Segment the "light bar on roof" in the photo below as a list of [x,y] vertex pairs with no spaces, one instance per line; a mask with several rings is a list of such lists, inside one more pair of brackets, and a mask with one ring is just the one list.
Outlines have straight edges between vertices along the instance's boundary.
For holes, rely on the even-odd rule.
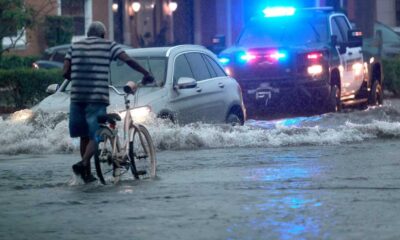
[[268,7],[263,10],[263,12],[265,15],[265,17],[275,17],[288,16],[292,16],[295,14],[296,10],[294,7]]

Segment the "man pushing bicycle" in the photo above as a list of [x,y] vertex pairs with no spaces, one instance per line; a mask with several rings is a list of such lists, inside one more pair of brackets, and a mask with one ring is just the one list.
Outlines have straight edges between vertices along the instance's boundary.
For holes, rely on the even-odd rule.
[[71,96],[69,122],[70,137],[80,137],[80,152],[82,160],[72,166],[73,172],[81,177],[85,183],[91,182],[97,179],[91,174],[90,161],[96,150],[95,134],[99,127],[97,120],[98,116],[106,115],[106,108],[109,104],[109,85],[108,81],[109,77],[111,61],[118,59],[124,62],[133,69],[144,75],[142,82],[145,83],[153,82],[154,79],[149,72],[128,56],[119,44],[105,39],[106,32],[106,28],[103,23],[96,21],[91,24],[87,33],[87,38],[72,44],[65,57],[63,71],[63,76],[67,79],[71,81]]

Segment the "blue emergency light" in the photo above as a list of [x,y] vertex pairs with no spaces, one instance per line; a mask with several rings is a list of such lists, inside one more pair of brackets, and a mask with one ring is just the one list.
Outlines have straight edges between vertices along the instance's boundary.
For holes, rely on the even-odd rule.
[[264,15],[268,18],[275,17],[292,16],[295,14],[296,10],[294,7],[268,7],[263,10]]
[[220,59],[219,57],[219,62],[224,65],[228,64],[230,61],[230,59],[225,57],[221,57]]

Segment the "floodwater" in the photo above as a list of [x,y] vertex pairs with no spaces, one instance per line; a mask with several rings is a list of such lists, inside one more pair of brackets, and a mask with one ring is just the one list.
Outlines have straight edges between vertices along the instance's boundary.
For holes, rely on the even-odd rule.
[[97,183],[84,185],[71,174],[71,165],[78,161],[77,142],[68,138],[66,118],[62,114],[54,115],[38,114],[32,121],[16,122],[6,119],[0,120],[1,135],[0,140],[0,239],[348,239],[400,239],[400,101],[387,101],[384,106],[360,111],[348,111],[341,113],[267,121],[250,120],[242,127],[194,124],[181,127],[160,123],[148,126],[157,146],[158,178],[151,180],[135,181],[127,174],[120,184],[103,186]]

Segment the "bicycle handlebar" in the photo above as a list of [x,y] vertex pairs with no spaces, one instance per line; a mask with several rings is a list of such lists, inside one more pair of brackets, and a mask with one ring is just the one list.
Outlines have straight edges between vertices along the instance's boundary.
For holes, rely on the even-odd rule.
[[111,85],[109,85],[109,88],[113,90],[115,92],[117,93],[115,94],[122,96],[127,95],[125,93],[121,92],[115,87]]
[[[114,93],[115,91],[117,95],[124,96],[128,95],[128,94],[124,92],[120,92],[115,86],[111,85],[107,86],[114,91]],[[143,86],[143,84],[141,83],[136,83],[136,87],[139,88]]]

